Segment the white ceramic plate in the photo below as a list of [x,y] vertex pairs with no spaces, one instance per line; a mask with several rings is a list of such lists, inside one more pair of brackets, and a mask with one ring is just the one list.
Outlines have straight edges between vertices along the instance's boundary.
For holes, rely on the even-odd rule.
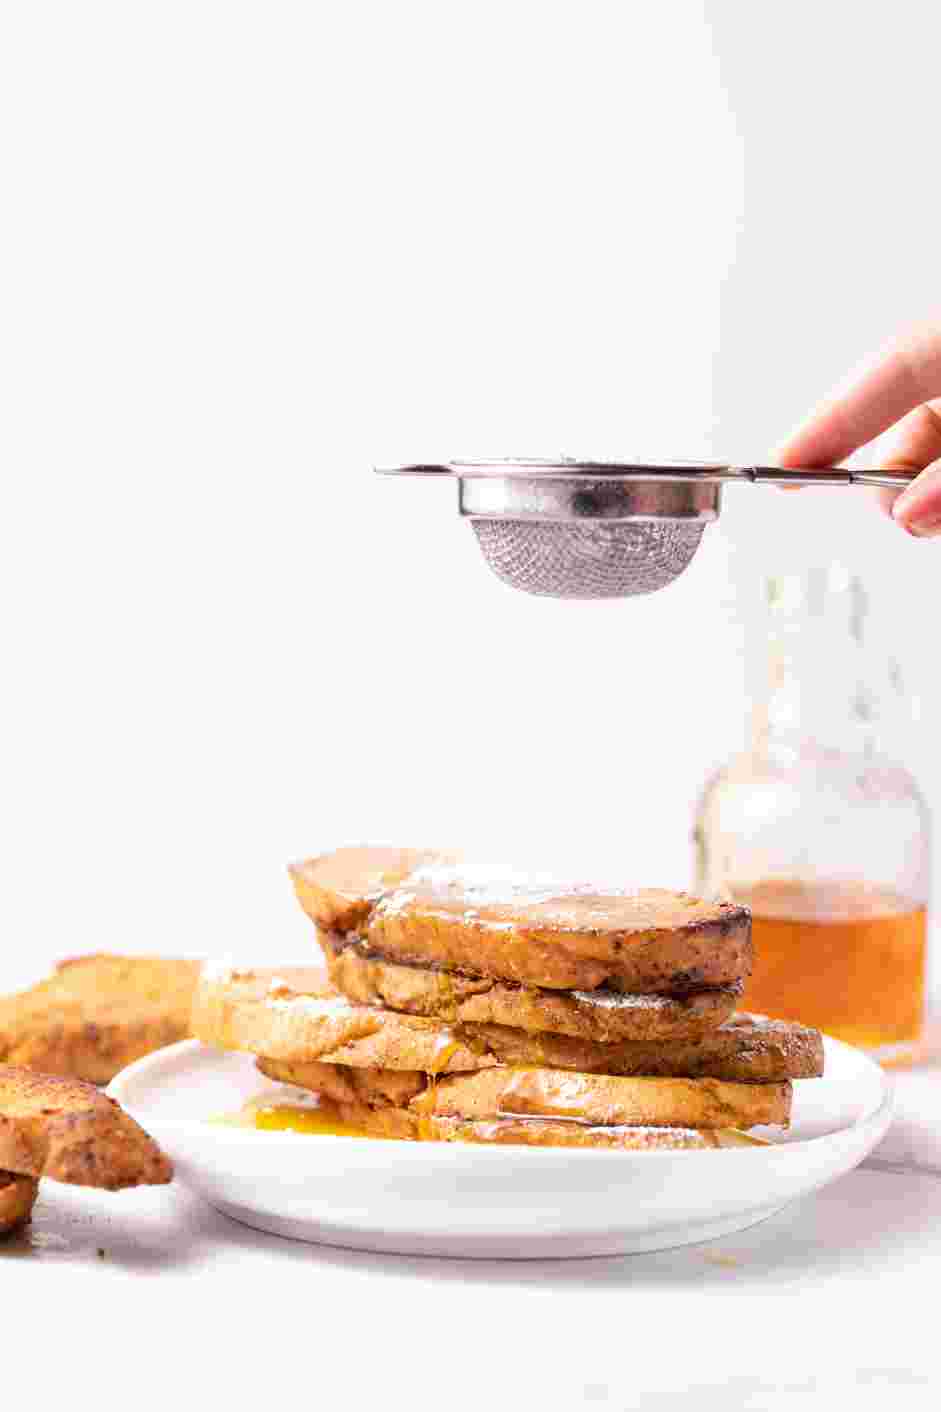
[[764,1129],[774,1146],[726,1150],[638,1152],[423,1143],[258,1131],[209,1123],[210,1117],[239,1109],[246,1100],[268,1090],[288,1100],[298,1091],[272,1084],[258,1072],[250,1055],[218,1052],[191,1040],[166,1048],[127,1067],[108,1090],[161,1144],[175,1162],[178,1178],[225,1214],[254,1227],[297,1239],[381,1252],[487,1258],[584,1256],[652,1251],[707,1240],[740,1231],[856,1167],[883,1137],[891,1117],[891,1092],[883,1071],[861,1052],[827,1038],[825,1078],[795,1083],[793,1124],[786,1134]]

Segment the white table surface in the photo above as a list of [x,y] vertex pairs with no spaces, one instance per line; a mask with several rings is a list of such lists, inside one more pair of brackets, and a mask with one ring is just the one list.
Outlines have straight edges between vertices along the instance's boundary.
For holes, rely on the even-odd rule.
[[49,1403],[83,1392],[99,1407],[213,1406],[268,1407],[286,1392],[314,1405],[429,1409],[698,1408],[832,1407],[841,1394],[857,1409],[937,1407],[941,1384],[941,1068],[896,1076],[898,1120],[867,1166],[741,1236],[659,1254],[583,1261],[482,1262],[384,1257],[300,1244],[253,1232],[218,1215],[177,1186],[111,1195],[45,1183],[31,1232],[0,1246],[0,1368],[7,1383],[12,1360]]

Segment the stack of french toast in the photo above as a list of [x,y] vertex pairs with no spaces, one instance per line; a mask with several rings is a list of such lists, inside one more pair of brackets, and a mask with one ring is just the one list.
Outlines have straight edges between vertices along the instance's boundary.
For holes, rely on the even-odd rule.
[[253,1052],[262,1073],[305,1094],[340,1131],[387,1138],[625,1149],[734,1147],[763,1141],[749,1130],[789,1124],[793,1082],[823,1073],[823,1040],[815,1029],[737,1012],[752,961],[750,916],[743,906],[659,889],[631,890],[565,883],[424,851],[357,847],[297,863],[289,869],[299,901],[317,928],[327,967],[241,971],[224,965],[207,965],[197,988],[192,1032],[214,1047]]

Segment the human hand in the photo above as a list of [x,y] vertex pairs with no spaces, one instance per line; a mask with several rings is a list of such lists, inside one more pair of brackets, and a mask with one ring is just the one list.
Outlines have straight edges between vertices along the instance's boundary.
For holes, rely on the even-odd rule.
[[887,493],[887,506],[896,522],[911,534],[922,537],[941,535],[941,316],[892,342],[873,362],[853,373],[821,407],[778,450],[774,459],[782,467],[832,467],[891,427],[898,425],[898,435],[889,458],[881,460],[880,469],[920,471],[913,484],[899,494]]

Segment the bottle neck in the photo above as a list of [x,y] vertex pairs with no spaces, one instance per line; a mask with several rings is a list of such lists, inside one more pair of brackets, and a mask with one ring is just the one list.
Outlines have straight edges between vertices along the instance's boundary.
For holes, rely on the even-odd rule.
[[880,749],[881,698],[876,686],[882,665],[864,644],[865,598],[857,580],[835,581],[832,569],[794,581],[770,581],[765,681],[754,702],[751,725],[752,748],[762,753],[838,754],[871,757]]

